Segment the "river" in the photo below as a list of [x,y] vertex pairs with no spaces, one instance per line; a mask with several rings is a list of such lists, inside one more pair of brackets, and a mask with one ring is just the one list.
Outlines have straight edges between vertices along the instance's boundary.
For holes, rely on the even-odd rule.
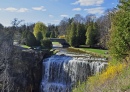
[[72,50],[68,49],[58,48],[61,50],[57,54],[50,57],[44,60],[43,61],[43,73],[41,85],[41,92],[72,92],[72,88],[76,85],[76,83],[80,81],[82,84],[82,82],[87,80],[88,77],[93,75],[97,73],[99,73],[104,69],[107,64],[106,59],[104,58],[94,57],[88,54],[81,52],[76,52]]

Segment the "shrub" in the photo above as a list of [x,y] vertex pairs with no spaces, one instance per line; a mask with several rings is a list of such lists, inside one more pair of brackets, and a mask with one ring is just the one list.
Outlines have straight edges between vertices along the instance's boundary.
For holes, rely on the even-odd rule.
[[41,39],[41,44],[42,48],[48,49],[52,49],[52,42],[48,39],[43,39],[42,41]]
[[35,37],[32,32],[28,31],[24,31],[26,32],[23,32],[21,39],[21,44],[23,44],[29,46],[36,46],[37,44],[36,38]]

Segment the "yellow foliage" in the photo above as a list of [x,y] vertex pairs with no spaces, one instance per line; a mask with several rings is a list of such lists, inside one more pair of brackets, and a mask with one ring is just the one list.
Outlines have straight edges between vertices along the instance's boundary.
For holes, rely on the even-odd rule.
[[57,38],[64,39],[67,37],[64,35],[60,36]]
[[104,83],[108,80],[109,80],[113,79],[116,75],[120,74],[123,69],[125,68],[126,64],[122,63],[117,63],[119,64],[110,65],[109,64],[107,68],[102,74],[94,76],[93,76],[88,79],[88,82],[87,82],[91,90],[92,89],[93,90],[96,84],[97,87],[98,86],[102,85]]

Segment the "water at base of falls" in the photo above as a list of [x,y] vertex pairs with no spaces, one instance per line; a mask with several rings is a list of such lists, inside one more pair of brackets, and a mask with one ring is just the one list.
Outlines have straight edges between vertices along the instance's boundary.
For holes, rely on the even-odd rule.
[[80,81],[81,82],[85,81],[87,78],[87,77],[97,73],[99,73],[103,70],[107,63],[102,61],[105,59],[95,58],[91,58],[87,55],[83,54],[77,55],[71,53],[67,54],[64,55],[63,53],[59,53],[56,55],[54,55],[49,58],[45,59],[43,62],[43,75],[41,85],[41,92],[71,92],[72,87],[75,86],[76,83]]

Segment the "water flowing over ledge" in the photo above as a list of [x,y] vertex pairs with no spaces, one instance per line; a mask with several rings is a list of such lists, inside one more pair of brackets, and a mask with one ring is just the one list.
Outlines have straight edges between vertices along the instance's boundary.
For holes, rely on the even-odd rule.
[[106,61],[105,58],[96,58],[89,56],[91,55],[85,54],[78,54],[70,53],[60,52],[56,54],[58,55],[54,55],[49,58],[45,59],[43,62],[43,75],[41,85],[41,92],[71,92],[72,87],[78,82],[80,81],[81,82],[85,81],[88,77],[97,73],[99,73],[104,69],[107,64],[108,63],[104,61]]

